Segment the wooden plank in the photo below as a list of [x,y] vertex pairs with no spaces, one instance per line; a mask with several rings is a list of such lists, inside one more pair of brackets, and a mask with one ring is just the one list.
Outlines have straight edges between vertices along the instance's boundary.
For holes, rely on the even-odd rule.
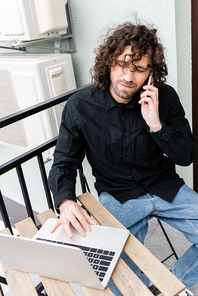
[[[28,273],[21,272],[19,271],[13,270],[9,268],[0,260],[1,265],[2,265],[5,276],[12,296],[25,296],[29,295],[34,296],[38,296],[30,277]],[[0,232],[2,233],[7,234],[11,234],[10,233],[9,229],[5,229]]]
[[75,295],[69,284],[66,282],[56,280],[40,276],[40,278],[44,287],[46,291],[48,296],[66,296],[64,295],[71,296],[75,296]]
[[0,233],[5,234],[11,235],[11,233],[9,229],[10,228],[6,228],[2,230],[1,229]]
[[153,295],[149,289],[145,286],[139,278],[129,267],[120,257],[115,270],[111,278],[116,286],[117,286],[123,295],[128,296],[138,296],[142,295],[147,296],[153,296]]
[[[69,284],[65,282],[59,281],[41,276],[40,277],[40,278],[45,289],[48,295],[49,296],[64,296],[66,295],[71,296],[75,296],[75,295]],[[36,233],[37,229],[31,218],[29,218],[22,221],[20,222],[15,225],[20,235],[24,237],[32,238]],[[33,296],[31,295],[33,294],[26,294],[26,296],[29,295]],[[22,296],[19,294],[18,294],[18,295]]]
[[57,218],[56,214],[50,209],[48,210],[47,210],[37,215],[38,218],[42,225],[46,222],[47,219],[52,218]]
[[[157,288],[161,291],[163,295],[168,296],[176,296],[186,288],[165,266],[143,245],[131,234],[125,246],[124,250],[135,263],[141,269]],[[99,203],[97,199],[93,197],[90,193],[86,193],[78,197],[78,199],[82,204],[95,219],[102,225],[120,228],[124,228],[124,226],[112,215]]]
[[15,224],[16,229],[17,229],[20,236],[28,238],[32,238],[36,233],[38,231],[37,228],[30,217],[26,219],[19,222]]
[[103,290],[97,290],[92,288],[81,286],[81,287],[83,291],[86,296],[114,296],[114,295],[111,290],[107,287],[108,288],[104,288],[106,289],[102,291]]

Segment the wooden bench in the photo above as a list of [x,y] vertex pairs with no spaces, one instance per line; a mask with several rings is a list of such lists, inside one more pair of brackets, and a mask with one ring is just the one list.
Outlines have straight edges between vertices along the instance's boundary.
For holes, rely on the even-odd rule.
[[[142,271],[161,292],[166,296],[177,296],[185,287],[176,277],[137,240],[131,233],[126,243],[124,250]],[[141,281],[125,263],[120,257],[112,276],[112,280],[124,296],[153,296],[151,292]],[[12,296],[38,296],[34,286],[28,273],[11,270],[2,262],[2,264],[7,282]],[[125,227],[116,219],[89,193],[86,193],[79,196],[78,200],[97,221],[100,224],[112,227],[123,228]],[[69,284],[65,282],[55,280],[40,276],[40,279],[48,295],[49,296],[73,296],[75,295]],[[27,219],[15,224],[20,236],[31,238],[36,234],[37,228],[30,217]],[[86,296],[112,296],[114,295],[108,287],[103,291],[81,286],[82,289]],[[51,210],[48,210],[38,215],[38,218],[42,225],[49,217],[56,217],[55,213]],[[1,232],[9,233],[9,229],[6,229]]]

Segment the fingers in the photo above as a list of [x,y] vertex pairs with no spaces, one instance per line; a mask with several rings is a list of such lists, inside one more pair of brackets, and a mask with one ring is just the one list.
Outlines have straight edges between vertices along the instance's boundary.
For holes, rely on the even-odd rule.
[[72,238],[73,236],[72,232],[71,225],[77,230],[82,237],[85,237],[86,235],[85,231],[90,232],[91,230],[90,225],[95,225],[97,224],[80,205],[73,201],[69,200],[68,200],[64,202],[59,206],[60,212],[60,217],[59,222],[56,222],[54,226],[51,230],[51,232],[53,232],[62,224],[69,238]]
[[62,224],[63,224],[64,229],[68,237],[71,238],[73,237],[73,233],[72,233],[70,221],[68,219],[64,219]]
[[52,233],[54,233],[59,226],[63,224],[62,223],[59,218],[58,220],[57,218],[57,221],[54,225],[50,231]]
[[152,97],[148,94],[147,93],[144,97],[143,95],[139,101],[139,104],[144,104],[145,103],[149,104],[153,103],[153,101]]
[[69,237],[71,237],[72,233],[70,225],[70,222],[73,226],[79,233],[82,237],[84,237],[86,236],[85,231],[90,232],[91,230],[89,225],[84,215],[83,210],[82,212],[80,211],[84,209],[80,209],[77,207],[73,207],[72,212],[69,212],[67,215],[67,219],[64,219],[62,215],[61,218],[63,221],[63,225]]
[[149,127],[151,131],[155,132],[160,130],[162,125],[160,120],[158,106],[159,103],[158,98],[158,89],[152,85],[145,85],[143,88],[145,91],[140,94],[140,99],[139,104],[141,104],[141,112],[144,119]]
[[146,103],[151,104],[153,103],[158,104],[158,89],[155,87],[151,85],[145,85],[144,87],[143,85],[144,92],[141,92],[139,104]]
[[57,219],[59,220],[55,223],[50,232],[53,233],[55,232],[60,225],[64,225],[63,226],[69,238],[72,238],[73,236],[71,229],[69,220],[65,219],[63,222],[62,219]]
[[87,221],[89,224],[90,225],[97,225],[97,224],[90,216],[85,209],[85,213],[86,215]]

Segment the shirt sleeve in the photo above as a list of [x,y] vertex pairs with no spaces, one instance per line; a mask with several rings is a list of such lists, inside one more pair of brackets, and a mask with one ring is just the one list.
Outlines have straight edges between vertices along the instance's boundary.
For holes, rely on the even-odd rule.
[[[162,105],[160,109],[160,115],[162,126],[161,130],[157,132],[151,132],[149,131],[151,135],[155,140],[158,145],[164,154],[172,160],[172,162],[178,165],[187,166],[191,164],[194,160],[196,156],[196,150],[195,139],[192,134],[188,120],[185,117],[185,113],[178,96],[175,91],[172,90],[169,100],[170,103],[166,102],[162,102]],[[169,106],[167,109],[167,105]]]
[[63,112],[61,125],[57,142],[54,154],[54,161],[51,169],[49,174],[48,183],[50,189],[53,194],[56,209],[58,210],[58,207],[61,202],[68,199],[76,201],[75,186],[76,182],[77,170],[82,162],[85,155],[84,139],[80,129],[75,122],[75,111],[69,101],[65,105]]

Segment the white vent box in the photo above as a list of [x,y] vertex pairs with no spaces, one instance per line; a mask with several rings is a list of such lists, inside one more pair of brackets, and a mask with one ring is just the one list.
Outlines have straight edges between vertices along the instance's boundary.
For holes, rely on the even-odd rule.
[[56,37],[66,34],[68,25],[66,16],[65,5],[65,0],[1,0],[0,17],[0,41],[27,41],[39,39],[43,38]]
[[[49,99],[63,94],[76,88],[76,86],[71,57],[71,54],[0,54],[0,118],[18,111],[32,106]],[[16,146],[26,151],[35,147],[58,135],[62,112],[64,104],[59,104],[49,109],[45,110],[4,128],[1,128],[0,133],[0,144]]]

